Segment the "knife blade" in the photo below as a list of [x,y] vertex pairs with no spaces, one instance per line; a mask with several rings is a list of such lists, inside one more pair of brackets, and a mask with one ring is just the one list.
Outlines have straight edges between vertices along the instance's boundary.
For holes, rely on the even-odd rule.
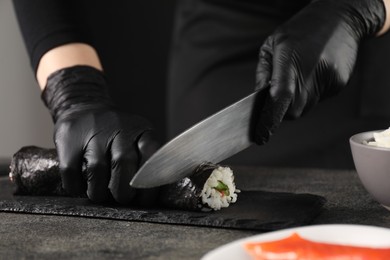
[[259,92],[255,92],[200,122],[176,137],[163,146],[150,157],[141,167],[130,182],[131,186],[137,188],[150,188],[172,183],[190,175],[201,163],[208,162],[218,163],[231,156],[249,147],[252,143],[251,138],[252,134],[251,129],[256,110],[254,108],[258,99]]

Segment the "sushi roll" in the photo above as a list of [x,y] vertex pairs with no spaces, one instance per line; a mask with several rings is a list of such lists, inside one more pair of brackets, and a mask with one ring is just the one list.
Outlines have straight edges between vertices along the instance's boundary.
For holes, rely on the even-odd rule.
[[17,195],[58,195],[60,196],[67,195],[61,184],[61,178],[59,172],[59,166],[57,153],[55,149],[47,149],[34,146],[27,146],[22,148],[12,156],[10,167],[9,179],[14,183],[16,188],[15,193]]
[[[143,189],[137,191],[135,205],[140,201],[147,201],[147,203],[139,203],[141,206],[150,205],[170,208],[182,210],[203,211],[219,210],[227,207],[232,203],[236,202],[239,190],[235,187],[233,171],[228,167],[222,166],[210,163],[205,163],[198,166],[192,175],[172,184],[162,186],[157,189]],[[9,175],[10,179],[16,186],[15,195],[38,195],[69,196],[63,188],[59,171],[59,165],[57,153],[55,149],[47,149],[34,146],[28,146],[22,148],[14,154],[11,162]],[[83,173],[87,166],[83,165]],[[158,196],[153,195],[158,192]],[[150,202],[151,197],[154,201]]]
[[230,204],[236,202],[239,191],[235,185],[233,171],[228,167],[210,163],[204,163],[199,166],[190,177],[187,177],[175,183],[163,186],[160,192],[161,194],[160,199],[163,206],[188,210],[201,211],[219,210],[223,208],[229,207]]

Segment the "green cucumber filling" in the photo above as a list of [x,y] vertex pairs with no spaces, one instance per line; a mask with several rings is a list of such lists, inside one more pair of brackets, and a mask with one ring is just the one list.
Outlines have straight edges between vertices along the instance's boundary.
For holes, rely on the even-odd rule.
[[216,186],[212,188],[216,190],[225,196],[229,196],[230,194],[228,186],[224,183],[222,181],[218,180],[218,182],[217,186]]

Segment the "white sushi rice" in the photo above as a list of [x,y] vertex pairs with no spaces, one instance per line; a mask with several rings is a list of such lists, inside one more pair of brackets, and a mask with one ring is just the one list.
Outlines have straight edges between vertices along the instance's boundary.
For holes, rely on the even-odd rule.
[[369,145],[380,147],[390,148],[390,128],[384,131],[375,133],[373,134],[374,140],[375,141],[370,141],[366,143]]
[[[201,193],[202,203],[209,206],[212,210],[219,210],[222,208],[230,207],[228,206],[232,203],[236,203],[238,194],[236,194],[240,192],[236,187],[234,182],[234,178],[233,171],[228,167],[224,167],[220,166],[213,170],[213,171],[208,179],[205,184]],[[219,183],[221,182],[228,187],[227,191],[229,195],[227,195],[216,189]]]

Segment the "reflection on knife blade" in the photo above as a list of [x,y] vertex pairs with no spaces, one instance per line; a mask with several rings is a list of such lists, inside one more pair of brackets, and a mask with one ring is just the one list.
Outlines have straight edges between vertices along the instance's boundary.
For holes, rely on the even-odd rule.
[[203,162],[209,162],[218,163],[227,158],[247,148],[251,145],[251,134],[253,114],[255,104],[259,92],[255,92],[204,120],[173,139],[161,148],[150,158],[144,163],[132,180],[130,185],[139,188],[149,188],[159,186],[177,181],[189,175]]

